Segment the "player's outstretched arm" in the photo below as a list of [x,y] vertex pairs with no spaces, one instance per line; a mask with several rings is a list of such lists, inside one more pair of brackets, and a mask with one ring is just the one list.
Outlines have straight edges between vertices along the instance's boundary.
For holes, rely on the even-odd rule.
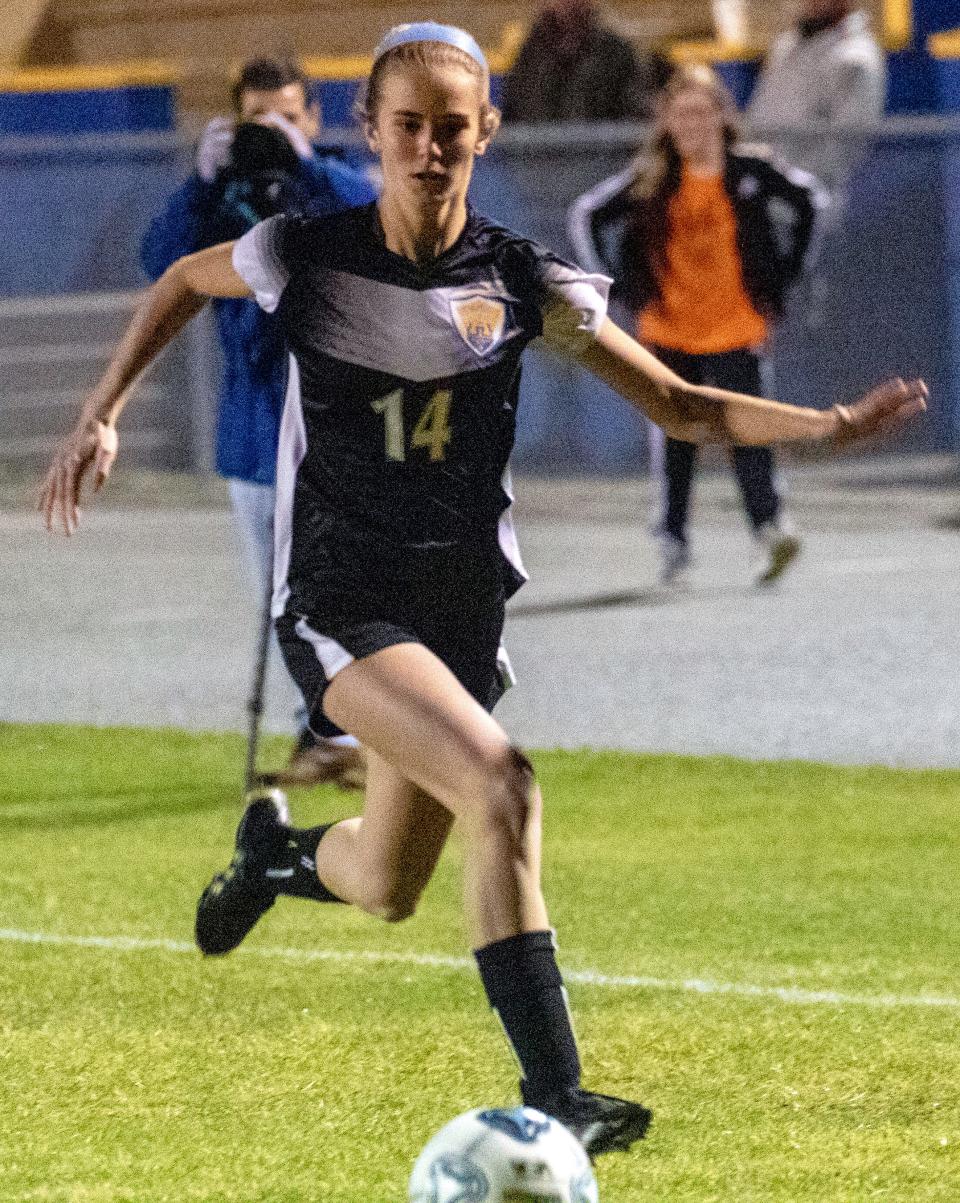
[[232,266],[233,243],[225,243],[178,260],[147,290],[104,373],[84,401],[75,427],[56,448],[37,503],[49,531],[60,525],[68,536],[76,529],[79,519],[79,499],[84,478],[92,468],[96,492],[107,478],[118,449],[116,423],[138,376],[211,297],[236,298],[252,296],[249,288]]
[[687,442],[759,445],[793,442],[831,442],[835,447],[891,429],[926,409],[927,388],[922,381],[889,380],[851,405],[837,405],[826,411],[788,405],[740,394],[686,383],[609,319],[602,324],[596,339],[576,355],[582,365],[641,410],[672,438]]

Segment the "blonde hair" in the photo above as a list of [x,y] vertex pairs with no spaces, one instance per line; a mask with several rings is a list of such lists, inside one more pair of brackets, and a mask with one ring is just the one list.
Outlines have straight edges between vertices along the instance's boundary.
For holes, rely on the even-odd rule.
[[706,92],[716,105],[723,119],[723,140],[728,148],[740,139],[740,127],[736,107],[732,95],[716,71],[705,64],[684,64],[677,67],[671,75],[659,98],[659,115],[649,145],[637,162],[638,171],[634,194],[638,199],[649,199],[659,192],[670,178],[679,173],[679,156],[671,136],[663,124],[663,113],[672,100],[683,93],[694,90]]
[[482,135],[492,137],[500,126],[500,111],[491,103],[489,71],[465,51],[456,46],[436,41],[420,41],[401,44],[381,55],[374,63],[362,94],[355,107],[356,116],[363,123],[374,121],[382,98],[383,82],[391,70],[413,67],[428,69],[460,68],[476,80],[480,99],[480,124]]

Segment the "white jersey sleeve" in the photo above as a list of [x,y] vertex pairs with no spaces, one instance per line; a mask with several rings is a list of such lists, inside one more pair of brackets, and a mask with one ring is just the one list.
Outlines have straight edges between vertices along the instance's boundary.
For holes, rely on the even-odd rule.
[[256,225],[235,243],[232,256],[233,267],[237,273],[254,292],[257,302],[266,312],[271,313],[277,309],[283,291],[289,281],[289,274],[279,256],[279,239],[284,217],[272,217]]
[[584,349],[594,340],[606,316],[611,279],[601,274],[588,273],[554,258],[541,263],[543,339],[554,349],[567,354],[575,354]]

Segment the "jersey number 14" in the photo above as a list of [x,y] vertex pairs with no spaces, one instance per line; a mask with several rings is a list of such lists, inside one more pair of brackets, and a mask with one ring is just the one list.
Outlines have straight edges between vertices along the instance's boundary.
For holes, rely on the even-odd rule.
[[[409,449],[428,449],[430,460],[435,462],[445,460],[446,449],[452,437],[449,419],[452,396],[451,390],[443,389],[437,391],[428,399],[413,428],[409,442]],[[384,416],[385,453],[388,460],[405,462],[407,454],[406,430],[404,408],[404,393],[402,389],[398,389],[370,403],[373,410]]]

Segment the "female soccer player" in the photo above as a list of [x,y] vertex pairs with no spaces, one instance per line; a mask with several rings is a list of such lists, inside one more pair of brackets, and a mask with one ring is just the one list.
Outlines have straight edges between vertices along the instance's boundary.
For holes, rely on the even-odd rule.
[[[661,361],[686,379],[756,395],[763,394],[764,348],[773,324],[782,317],[787,294],[802,272],[812,238],[817,208],[825,206],[826,196],[810,176],[774,163],[760,150],[739,144],[733,99],[712,69],[698,65],[678,68],[665,89],[661,111],[648,151],[624,172],[597,185],[577,200],[570,212],[570,233],[580,262],[604,267],[616,280],[636,316],[638,337]],[[770,447],[733,445],[728,449],[753,533],[768,559],[760,583],[776,580],[800,550],[799,540],[785,528]],[[663,581],[672,582],[690,562],[687,521],[697,450],[695,444],[651,430],[653,452],[664,477],[663,510],[658,519]],[[611,246],[619,232],[619,248]]]
[[202,952],[221,955],[236,947],[280,893],[350,903],[391,922],[411,916],[456,819],[465,843],[465,903],[482,982],[522,1066],[522,1098],[567,1123],[592,1153],[628,1146],[645,1133],[651,1115],[642,1105],[581,1090],[579,1058],[540,883],[541,802],[529,762],[490,715],[507,669],[500,645],[505,599],[522,580],[504,475],[513,439],[521,352],[537,336],[574,357],[677,436],[695,441],[843,440],[890,426],[924,408],[924,385],[891,382],[855,405],[819,413],[686,384],[605,318],[606,281],[563,263],[545,249],[478,216],[465,203],[474,160],[485,152],[497,126],[483,53],[463,30],[428,23],[392,29],[377,49],[366,96],[365,127],[385,184],[379,203],[328,218],[272,218],[239,240],[180,260],[151,289],[48,473],[41,503],[48,527],[76,528],[80,484],[89,467],[100,485],[116,452],[115,422],[131,381],[211,296],[250,296],[280,315],[290,348],[290,380],[279,449],[274,612],[288,664],[314,706],[370,749],[364,815],[306,831],[288,826],[281,797],[254,798],[239,826],[234,859],[200,897],[195,933]]

